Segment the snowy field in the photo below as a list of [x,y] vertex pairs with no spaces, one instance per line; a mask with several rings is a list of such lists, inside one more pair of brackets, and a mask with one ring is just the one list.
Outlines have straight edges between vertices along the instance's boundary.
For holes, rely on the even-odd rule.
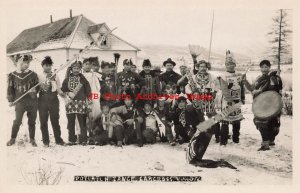
[[[113,175],[177,175],[198,176],[202,176],[202,181],[196,183],[212,185],[263,185],[267,184],[272,185],[291,185],[293,172],[292,165],[293,150],[292,141],[292,117],[288,116],[282,116],[281,130],[276,140],[276,146],[269,151],[265,152],[258,152],[257,150],[260,146],[261,138],[253,123],[253,115],[251,111],[251,97],[248,94],[246,104],[243,108],[245,120],[242,121],[241,129],[240,144],[234,144],[230,141],[226,147],[221,147],[215,142],[213,138],[203,158],[215,160],[223,159],[235,166],[237,170],[226,168],[217,168],[213,169],[196,167],[186,163],[184,150],[187,144],[172,147],[167,144],[144,145],[141,149],[133,145],[118,148],[110,145],[104,146],[55,146],[51,124],[49,123],[50,138],[51,142],[49,149],[43,147],[41,134],[39,126],[39,121],[37,118],[36,133],[36,140],[39,147],[33,147],[26,141],[28,137],[27,124],[27,117],[24,115],[23,122],[18,135],[17,142],[14,146],[7,147],[7,166],[8,174],[7,179],[9,183],[21,185],[32,184],[37,184],[36,176],[39,171],[46,173],[51,171],[53,174],[49,178],[49,182],[53,182],[56,174],[60,172],[58,183],[64,185],[80,184],[85,182],[73,182],[74,175],[94,175],[98,176]],[[62,133],[62,138],[67,142],[68,136],[66,127],[67,123],[64,106],[61,100],[60,121]],[[14,108],[7,108],[7,122],[6,127],[7,131],[6,135],[7,141],[10,136],[11,127],[14,117]],[[129,183],[143,183],[141,182],[126,182]]]

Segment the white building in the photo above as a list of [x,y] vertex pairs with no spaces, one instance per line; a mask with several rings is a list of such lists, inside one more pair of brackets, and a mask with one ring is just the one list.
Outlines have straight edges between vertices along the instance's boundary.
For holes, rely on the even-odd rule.
[[[9,57],[18,54],[31,54],[34,58],[30,68],[38,72],[41,72],[41,62],[45,56],[51,56],[54,63],[54,69],[63,64],[69,59],[71,59],[82,49],[93,41],[98,39],[98,37],[106,32],[111,30],[106,23],[96,24],[82,15],[73,17],[70,13],[70,17],[53,22],[43,25],[25,30],[18,35],[14,40],[7,45],[7,52],[8,60],[6,60],[12,64],[8,64],[8,70],[10,71],[13,65]],[[93,46],[88,53],[81,55],[80,59],[92,56],[98,56],[99,60],[103,60],[111,62],[114,62],[114,53],[119,53],[121,56],[119,62],[119,70],[123,68],[122,60],[131,58],[136,65],[137,59],[137,53],[140,49],[117,36],[112,32],[103,44]],[[65,72],[63,70],[60,74]]]

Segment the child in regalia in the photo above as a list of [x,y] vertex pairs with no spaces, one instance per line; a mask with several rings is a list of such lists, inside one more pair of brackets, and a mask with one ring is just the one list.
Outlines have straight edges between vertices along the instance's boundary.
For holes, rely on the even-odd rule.
[[60,88],[60,81],[57,75],[50,79],[49,79],[52,75],[52,68],[53,62],[50,56],[46,56],[44,60],[42,61],[43,73],[38,74],[39,80],[44,83],[41,83],[40,88],[38,104],[40,124],[42,135],[43,143],[45,147],[48,147],[50,142],[49,138],[48,127],[48,123],[49,115],[53,131],[56,144],[60,145],[64,145],[64,141],[61,137],[61,130],[59,122],[59,103],[58,94],[63,95],[63,94]]
[[91,57],[83,60],[82,74],[87,80],[88,81],[91,88],[91,92],[89,96],[89,108],[92,111],[88,113],[86,119],[87,129],[89,133],[89,137],[92,137],[92,133],[91,130],[93,126],[94,121],[100,116],[100,84],[101,76],[100,74],[93,71],[92,70],[93,64],[95,63],[99,63],[98,61],[98,57]]
[[37,94],[38,88],[32,89],[35,85],[39,83],[38,77],[36,73],[28,69],[32,59],[32,55],[26,55],[16,58],[17,66],[17,70],[13,72],[8,75],[8,79],[7,98],[10,106],[14,105],[13,102],[25,93],[31,91],[15,104],[15,107],[15,119],[13,123],[11,135],[11,139],[7,142],[7,146],[10,146],[14,144],[21,124],[22,124],[22,119],[25,112],[27,112],[30,142],[32,146],[37,146],[35,139],[35,126],[37,114],[38,103],[37,98]]
[[[72,63],[70,68],[71,72],[65,79],[62,84],[61,90],[65,93],[66,97],[66,111],[68,122],[67,127],[69,131],[69,145],[75,145],[77,138],[76,134],[79,134],[79,143],[86,146],[87,140],[87,131],[85,121],[86,115],[88,112],[88,98],[91,92],[91,88],[86,78],[80,73],[82,65],[80,61],[75,61],[77,62]],[[75,126],[79,129],[75,131]]]

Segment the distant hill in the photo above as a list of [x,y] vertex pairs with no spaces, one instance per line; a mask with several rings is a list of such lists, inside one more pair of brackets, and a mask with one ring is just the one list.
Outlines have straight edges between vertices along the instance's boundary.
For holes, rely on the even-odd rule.
[[[138,66],[141,66],[142,62],[145,58],[149,58],[153,66],[154,65],[162,66],[163,61],[164,61],[169,58],[172,58],[175,62],[180,63],[179,58],[184,57],[187,61],[189,65],[193,64],[191,55],[190,55],[188,46],[184,46],[162,45],[140,45],[139,47],[142,51],[141,50],[138,54]],[[224,66],[225,58],[225,52],[223,53],[216,51],[212,50],[210,60],[215,67],[219,68]],[[248,63],[249,63],[250,59],[251,58],[242,54],[236,53],[233,51],[234,56],[238,64],[244,65]],[[203,59],[207,61],[208,57],[208,49],[204,48],[202,54],[198,57],[198,61],[199,60]]]

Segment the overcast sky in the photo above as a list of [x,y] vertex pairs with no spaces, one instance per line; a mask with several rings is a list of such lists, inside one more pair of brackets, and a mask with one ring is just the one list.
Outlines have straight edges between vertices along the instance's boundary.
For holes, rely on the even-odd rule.
[[[7,11],[7,44],[11,41],[23,30],[50,22],[50,15],[53,15],[53,21],[69,17],[69,9],[73,9],[73,16],[82,14],[96,23],[106,22],[109,27],[118,27],[115,34],[128,41],[138,46],[146,44],[161,44],[186,46],[189,44],[197,44],[208,48],[209,44],[213,8],[203,8],[200,3],[193,4],[183,3],[175,6],[171,3],[167,1],[158,3],[148,3],[137,1],[134,3],[120,4],[109,1],[103,1],[94,6],[91,4],[82,4],[82,7],[69,5],[60,6],[52,4],[41,6],[42,4],[38,6],[14,7],[14,11]],[[252,52],[259,52],[267,46],[268,39],[266,35],[269,30],[275,13],[275,9],[223,9],[215,8],[215,14],[213,40],[212,48],[215,50],[231,49],[233,51],[246,54],[251,56]]]

